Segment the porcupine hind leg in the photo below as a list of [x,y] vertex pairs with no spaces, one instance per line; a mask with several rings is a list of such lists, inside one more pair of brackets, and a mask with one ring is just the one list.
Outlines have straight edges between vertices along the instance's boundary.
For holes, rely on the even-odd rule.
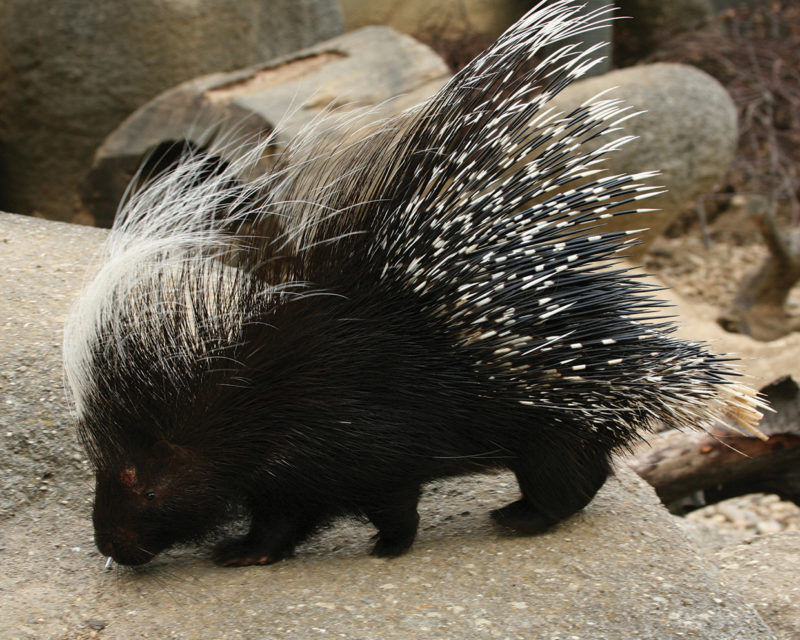
[[264,510],[254,509],[249,532],[245,536],[225,538],[215,546],[212,555],[214,563],[224,566],[239,566],[272,564],[293,555],[295,546],[308,537],[320,523],[320,514],[309,512],[305,513],[283,514],[268,513]]
[[380,557],[395,557],[403,554],[410,548],[416,536],[419,519],[417,511],[417,506],[420,494],[420,488],[416,486],[409,489],[390,494],[384,497],[380,505],[373,505],[364,508],[365,514],[377,528],[379,532],[373,537],[376,541],[371,554]]
[[572,515],[587,505],[604,483],[610,472],[610,455],[608,450],[584,441],[569,445],[563,441],[543,450],[520,455],[511,467],[517,478],[523,498],[491,513],[494,520],[500,524],[525,534],[535,534],[543,531],[560,521]]

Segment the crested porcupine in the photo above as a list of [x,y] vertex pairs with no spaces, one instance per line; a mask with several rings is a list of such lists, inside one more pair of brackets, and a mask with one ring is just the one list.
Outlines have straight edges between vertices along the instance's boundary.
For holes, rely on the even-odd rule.
[[[628,140],[612,136],[629,113],[618,101],[599,97],[564,115],[548,109],[548,100],[593,65],[592,53],[558,42],[609,21],[609,9],[584,14],[567,0],[540,3],[426,103],[370,128],[326,134],[324,124],[288,144],[266,176],[244,179],[268,147],[260,143],[227,162],[196,148],[130,193],[109,236],[104,264],[71,313],[65,328],[65,374],[76,407],[79,433],[97,473],[93,518],[97,548],[121,564],[139,565],[174,543],[196,539],[229,517],[232,505],[246,508],[252,520],[248,535],[218,543],[213,558],[223,565],[271,563],[287,556],[322,523],[340,515],[365,516],[379,529],[374,554],[389,557],[406,552],[417,533],[419,488],[432,479],[493,468],[510,468],[518,479],[522,497],[492,514],[498,522],[523,532],[539,532],[588,504],[609,473],[610,456],[656,422],[696,428],[730,420],[748,429],[758,421],[760,402],[747,387],[731,383],[729,365],[700,344],[675,340],[649,287],[612,261],[632,241],[629,233],[604,233],[596,228],[602,218],[636,211],[637,202],[659,189],[641,183],[653,174],[605,175],[598,167],[604,156]],[[585,142],[610,135],[608,143],[589,151]],[[531,61],[546,45],[550,53],[540,63]]]

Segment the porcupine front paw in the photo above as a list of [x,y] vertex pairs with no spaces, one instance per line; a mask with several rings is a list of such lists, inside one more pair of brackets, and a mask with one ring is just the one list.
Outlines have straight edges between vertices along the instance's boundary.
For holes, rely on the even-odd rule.
[[212,560],[219,566],[234,566],[265,565],[272,564],[293,555],[295,545],[285,544],[281,546],[247,536],[225,538],[215,546],[212,553]]
[[419,520],[419,516],[416,509],[419,496],[419,487],[413,486],[387,496],[383,504],[365,509],[365,513],[377,528],[379,532],[373,537],[376,541],[371,553],[375,557],[396,557],[405,553],[412,545],[416,536]]
[[375,543],[370,553],[374,556],[388,558],[397,557],[406,553],[412,545],[416,536],[416,529],[413,533],[400,537],[390,536],[388,537],[381,533],[376,534],[373,538]]
[[535,534],[543,532],[553,526],[557,521],[542,514],[531,504],[524,499],[520,499],[502,508],[491,511],[491,516],[495,522],[503,526],[523,534]]
[[240,537],[232,537],[223,540],[215,546],[212,556],[215,563],[222,566],[240,566],[272,564],[293,555],[296,545],[302,542],[312,533],[322,518],[316,510],[299,510],[289,513],[275,513],[257,505],[253,510],[251,526],[247,535]]
[[254,540],[247,536],[232,538],[226,538],[214,546],[211,556],[215,564],[225,567],[244,567],[254,564],[272,564],[294,555],[294,545],[285,545],[281,547],[265,543],[263,540]]

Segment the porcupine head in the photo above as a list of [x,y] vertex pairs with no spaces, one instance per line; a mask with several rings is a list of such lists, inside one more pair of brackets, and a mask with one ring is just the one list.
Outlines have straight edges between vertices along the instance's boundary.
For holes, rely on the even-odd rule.
[[[747,389],[729,382],[725,359],[669,336],[671,324],[648,320],[657,306],[645,285],[609,263],[631,237],[595,228],[607,216],[635,212],[638,201],[659,190],[642,183],[652,174],[610,175],[598,170],[603,157],[629,140],[613,135],[630,112],[616,100],[599,97],[564,115],[548,108],[549,99],[592,66],[597,46],[585,51],[563,40],[608,23],[609,8],[587,13],[565,0],[540,3],[426,103],[372,126],[319,123],[280,152],[270,173],[251,178],[269,142],[226,154],[230,163],[204,152],[188,152],[175,163],[156,161],[162,174],[131,190],[112,228],[99,272],[78,301],[65,326],[65,367],[81,438],[97,471],[93,518],[98,549],[122,564],[143,564],[168,546],[206,534],[238,504],[252,511],[250,534],[216,552],[223,564],[270,562],[284,557],[326,517],[355,511],[378,526],[377,555],[402,554],[415,538],[419,486],[430,479],[491,466],[507,466],[517,474],[523,498],[494,514],[498,521],[533,532],[584,507],[608,475],[609,455],[657,420],[673,426],[704,426],[729,418],[747,427],[758,421],[758,402]],[[588,151],[582,143],[605,135],[609,141]]]

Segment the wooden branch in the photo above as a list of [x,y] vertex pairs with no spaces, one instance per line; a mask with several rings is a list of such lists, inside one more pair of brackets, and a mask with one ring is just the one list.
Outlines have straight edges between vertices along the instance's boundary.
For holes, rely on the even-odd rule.
[[800,278],[800,243],[796,234],[783,234],[776,224],[773,215],[767,210],[756,217],[761,233],[770,254],[759,267],[745,278],[732,304],[718,319],[718,323],[728,332],[741,333],[763,341],[774,340],[800,328],[800,319],[792,316],[786,311],[786,301],[790,291]]
[[659,433],[637,448],[626,463],[654,487],[661,500],[674,512],[682,512],[735,496],[758,492],[775,493],[783,499],[793,501],[800,506],[800,419],[800,394],[797,385],[790,377],[784,377],[761,390],[776,412],[765,416],[758,427],[770,437],[766,441],[722,431],[702,432],[668,431]]

